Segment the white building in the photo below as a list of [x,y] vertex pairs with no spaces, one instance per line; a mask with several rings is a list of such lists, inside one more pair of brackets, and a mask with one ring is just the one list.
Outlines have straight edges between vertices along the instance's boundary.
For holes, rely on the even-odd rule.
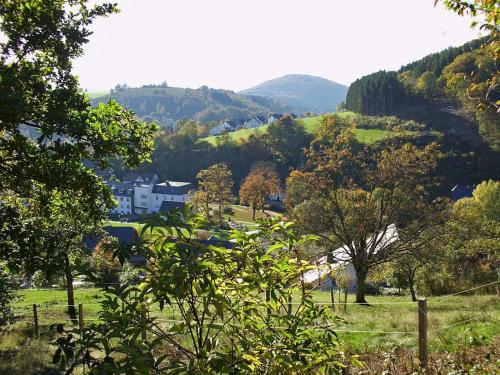
[[109,211],[115,214],[120,214],[131,215],[134,211],[134,185],[127,183],[117,183],[113,182],[109,184],[115,200],[117,201],[117,205]]
[[267,123],[270,124],[275,122],[279,120],[282,116],[283,115],[272,113],[274,114],[269,114],[267,119]]
[[151,196],[153,189],[154,185],[159,181],[158,177],[155,173],[154,175],[150,175],[138,176],[134,183],[134,214],[146,214],[151,212],[150,209],[151,205],[150,204]]
[[251,119],[246,121],[245,120],[244,127],[248,129],[257,128],[265,124],[265,118],[261,117],[255,117]]
[[[332,271],[344,270],[344,274],[349,280],[349,289],[353,289],[355,287],[357,279],[355,270],[353,265],[352,265],[348,247],[345,245],[331,252],[330,257],[324,256],[312,263],[316,268],[306,272],[303,277],[305,282],[309,284],[316,284],[320,283],[322,287],[326,285],[331,285],[332,281],[330,275]],[[395,224],[390,224],[384,234],[378,233],[369,237],[366,241],[367,244],[376,244],[374,252],[376,253],[379,249],[383,249],[400,238]]]
[[210,130],[209,133],[211,135],[219,135],[223,133],[224,132],[228,132],[232,130],[232,128],[228,121],[224,121]]
[[116,207],[110,210],[111,213],[129,215],[135,214],[139,215],[153,213],[161,211],[170,211],[171,209],[183,207],[188,200],[188,194],[192,187],[191,183],[186,182],[166,181],[162,183],[158,183],[159,179],[156,174],[145,174],[141,175],[135,174],[126,175],[124,183],[112,182],[108,182],[115,199],[119,203]]
[[[155,184],[152,190],[150,204],[149,208],[149,212],[159,212],[162,207],[162,203],[165,202],[180,202],[184,203],[188,201],[189,192],[192,188],[191,183],[186,182],[166,181],[159,184]],[[168,207],[169,205],[164,205],[163,207]],[[171,206],[176,206],[174,205],[170,205]]]

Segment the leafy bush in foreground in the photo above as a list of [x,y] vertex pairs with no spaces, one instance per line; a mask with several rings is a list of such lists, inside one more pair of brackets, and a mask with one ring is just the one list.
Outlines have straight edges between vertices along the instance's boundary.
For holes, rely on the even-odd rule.
[[4,326],[11,322],[13,316],[10,304],[15,298],[15,290],[17,286],[14,277],[8,272],[6,268],[5,263],[0,262],[0,330]]
[[[100,318],[103,323],[93,325],[84,332],[82,339],[74,340],[71,332],[61,332],[54,360],[71,373],[75,367],[84,364],[94,374],[188,374],[250,373],[265,374],[301,373],[340,373],[349,363],[358,365],[355,357],[345,359],[341,345],[333,329],[336,319],[329,310],[315,304],[301,281],[301,274],[310,268],[298,256],[298,248],[314,238],[296,235],[291,223],[284,223],[275,218],[260,222],[259,230],[250,234],[237,231],[233,232],[234,245],[232,249],[205,245],[192,238],[200,219],[185,211],[176,213],[158,227],[146,226],[150,245],[145,252],[148,261],[146,278],[140,286],[115,287],[107,291]],[[298,288],[302,291],[300,299],[292,301],[292,292]],[[153,306],[160,306],[160,316],[154,316]]]

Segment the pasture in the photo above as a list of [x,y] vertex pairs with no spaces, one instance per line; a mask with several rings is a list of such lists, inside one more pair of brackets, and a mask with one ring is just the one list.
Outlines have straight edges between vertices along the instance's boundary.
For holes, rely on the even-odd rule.
[[[376,129],[356,129],[356,138],[363,143],[372,143],[381,140],[387,135],[387,131]],[[265,125],[258,128],[250,129],[243,129],[228,133],[229,136],[233,141],[238,142],[241,140],[245,140],[253,134],[262,134],[266,132],[269,125]],[[312,117],[309,117],[298,119],[308,133],[313,134],[319,125],[319,120],[321,116],[316,116]],[[217,144],[217,136],[208,136],[210,137],[201,138],[201,140],[209,142],[213,145]],[[344,118],[350,117],[356,115],[352,112],[338,112],[337,115]]]

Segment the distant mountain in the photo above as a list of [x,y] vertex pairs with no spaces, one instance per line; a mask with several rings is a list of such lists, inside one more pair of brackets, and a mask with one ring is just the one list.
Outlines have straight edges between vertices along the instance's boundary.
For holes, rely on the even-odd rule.
[[108,94],[93,99],[93,103],[105,102],[111,98],[126,108],[133,110],[139,117],[157,121],[164,127],[175,127],[176,122],[184,118],[189,118],[205,123],[224,120],[241,118],[245,119],[260,115],[267,115],[271,113],[282,113],[291,112],[291,108],[272,99],[259,96],[241,96],[232,91],[213,89],[204,86],[196,89],[169,87],[165,84],[159,85],[147,85],[136,88],[132,88],[125,85],[119,85]]
[[254,87],[238,92],[238,94],[245,95],[256,95],[270,98],[292,107],[293,111],[301,113],[306,112],[322,113],[335,111],[337,104],[345,100],[348,87],[326,79],[319,77],[307,75],[292,74],[264,82]]

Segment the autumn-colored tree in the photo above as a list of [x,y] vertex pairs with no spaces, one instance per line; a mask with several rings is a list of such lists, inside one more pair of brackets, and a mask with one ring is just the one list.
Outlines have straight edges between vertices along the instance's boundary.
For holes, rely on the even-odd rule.
[[223,208],[229,203],[231,196],[231,190],[233,186],[232,175],[225,163],[221,163],[213,165],[207,169],[201,171],[197,174],[198,184],[198,190],[194,198],[195,202],[201,203],[203,209],[207,215],[207,219],[210,219],[209,214],[209,208],[210,204],[217,204],[218,210],[219,224],[222,224],[223,220],[222,215]]
[[378,153],[368,152],[355,142],[351,125],[336,117],[329,116],[323,120],[322,126],[308,152],[308,167],[293,173],[287,180],[287,206],[290,214],[303,229],[319,236],[334,246],[342,245],[343,257],[347,256],[356,271],[357,281],[356,302],[365,303],[365,283],[370,270],[374,267],[394,259],[421,245],[422,233],[440,221],[438,202],[430,203],[427,191],[433,181],[429,176],[436,164],[437,155],[436,146],[432,144],[421,149],[409,144],[400,147],[391,147]]
[[278,194],[281,190],[281,181],[273,163],[263,162],[257,162],[252,167],[248,176],[247,176],[240,189],[240,200],[242,204],[249,205],[252,209],[252,219],[255,220],[255,214],[258,209],[264,210],[265,204],[271,194]]
[[239,192],[241,204],[250,206],[252,210],[252,220],[255,220],[255,215],[257,210],[263,208],[269,195],[265,178],[261,175],[255,174],[249,174],[246,178],[241,187]]
[[117,248],[119,248],[119,244],[116,238],[110,237],[104,237],[97,245],[93,252],[92,256],[91,265],[92,269],[99,279],[99,281],[106,289],[109,284],[117,283],[119,281],[119,277],[118,273],[123,269],[118,257],[114,256]]

